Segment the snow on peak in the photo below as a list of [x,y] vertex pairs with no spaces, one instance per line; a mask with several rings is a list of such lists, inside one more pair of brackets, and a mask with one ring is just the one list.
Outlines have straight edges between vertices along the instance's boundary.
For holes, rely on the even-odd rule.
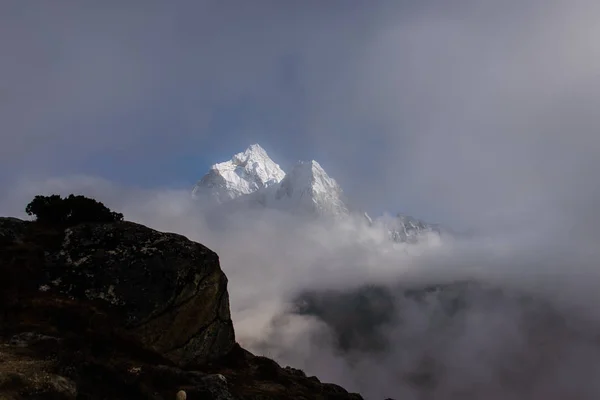
[[236,173],[241,177],[251,181],[256,184],[255,190],[263,187],[267,187],[282,180],[285,175],[284,171],[274,162],[271,159],[263,148],[257,144],[253,144],[244,151],[233,156],[232,160],[228,162],[217,164],[213,167],[221,170],[225,173],[231,171],[232,164],[236,168]]
[[331,191],[341,191],[338,184],[331,178],[330,178],[317,161],[299,161],[292,169],[292,170],[282,182],[278,193],[278,197],[287,196],[294,196],[293,191],[299,189],[305,189],[310,190],[316,193]]
[[423,239],[428,236],[435,236],[439,237],[441,233],[440,227],[434,224],[430,224],[415,218],[399,213],[395,216],[385,215],[378,218],[375,223],[387,230],[390,237],[393,241],[403,243],[415,243]]
[[192,194],[195,198],[207,196],[220,203],[278,184],[285,176],[284,171],[270,158],[265,150],[257,144],[253,144],[244,151],[234,155],[231,160],[219,163],[213,165],[210,170],[194,187]]
[[[365,226],[386,232],[392,241],[402,243],[415,243],[425,240],[441,238],[441,230],[439,226],[426,223],[420,220],[401,214],[395,216],[385,215],[373,219],[366,213],[361,214],[358,210],[349,208],[340,185],[328,175],[317,161],[298,161],[287,175],[270,157],[265,150],[257,144],[253,144],[244,151],[234,155],[231,160],[214,164],[209,171],[195,186],[192,193],[194,198],[212,199],[218,203],[221,210],[236,211],[254,207],[276,209],[295,214],[323,217],[332,217],[336,220],[358,215]],[[210,213],[216,209],[209,207]]]
[[343,193],[341,188],[333,178],[329,177],[319,163],[314,161],[300,161],[293,167],[291,171],[281,182],[274,196],[280,205],[285,205],[285,208],[300,209],[307,211],[312,211],[318,214],[338,215],[347,213],[348,209],[343,200]]

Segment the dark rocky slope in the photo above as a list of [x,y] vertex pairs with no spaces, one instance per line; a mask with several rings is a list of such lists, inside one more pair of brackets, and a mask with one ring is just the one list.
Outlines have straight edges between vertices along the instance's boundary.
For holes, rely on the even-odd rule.
[[12,218],[0,218],[0,399],[175,399],[177,391],[184,390],[190,399],[362,399],[336,385],[322,383],[315,377],[307,377],[300,371],[289,367],[283,368],[273,361],[250,353],[235,343],[234,329],[230,317],[226,277],[220,268],[218,256],[206,247],[175,234],[159,232],[134,223],[84,224],[66,229],[53,228]]

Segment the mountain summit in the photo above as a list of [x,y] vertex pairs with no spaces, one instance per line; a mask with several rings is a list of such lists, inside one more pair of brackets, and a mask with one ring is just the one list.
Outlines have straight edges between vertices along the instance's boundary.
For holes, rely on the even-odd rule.
[[[427,224],[414,218],[400,214],[394,217],[387,215],[372,219],[366,213],[362,214],[348,205],[341,187],[333,178],[329,176],[317,161],[298,161],[287,174],[270,158],[265,150],[257,144],[253,144],[244,151],[233,156],[231,160],[215,164],[193,188],[192,196],[209,204],[217,204],[219,209],[227,213],[242,210],[248,207],[275,209],[298,215],[317,217],[331,217],[335,219],[352,216],[360,217],[367,227],[385,230],[393,241],[403,243],[415,243],[432,234],[441,235],[439,227]],[[215,208],[210,208],[210,215],[214,212]]]
[[207,197],[219,203],[223,203],[241,196],[246,195],[279,183],[285,177],[285,172],[271,159],[263,148],[257,144],[253,144],[243,152],[234,155],[231,160],[215,164],[211,168],[208,173],[201,178],[193,189],[192,195],[196,198]]
[[194,187],[192,193],[193,197],[199,199],[209,199],[220,204],[231,202],[237,205],[241,203],[279,209],[296,213],[334,216],[348,213],[348,208],[342,199],[342,189],[333,178],[329,177],[319,163],[315,161],[300,161],[293,167],[288,175],[270,158],[264,149],[256,143],[244,151],[233,156],[231,160],[213,165],[210,170]]
[[319,214],[334,215],[348,214],[348,208],[342,199],[343,193],[341,188],[334,179],[327,174],[318,162],[314,161],[305,162],[301,161],[294,166],[292,170],[280,183],[273,197],[274,202],[284,206],[284,208],[301,209]]

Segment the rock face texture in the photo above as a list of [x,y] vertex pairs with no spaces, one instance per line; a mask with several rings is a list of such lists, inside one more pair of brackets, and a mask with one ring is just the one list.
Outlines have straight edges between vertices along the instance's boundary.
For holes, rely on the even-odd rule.
[[273,361],[253,355],[236,345],[229,307],[226,277],[220,268],[218,256],[207,248],[180,235],[159,232],[134,223],[84,224],[65,229],[46,227],[12,218],[0,218],[0,399],[173,399],[179,391],[184,390],[188,399],[268,399],[272,398],[341,399],[361,399],[341,388],[281,367]]
[[49,280],[46,284],[53,290],[78,298],[101,299],[123,310],[123,326],[140,338],[142,342],[178,364],[200,363],[227,354],[235,343],[233,327],[230,316],[226,277],[219,267],[218,256],[206,247],[175,234],[161,233],[133,223],[80,226],[66,230],[60,250],[49,257]]
[[[118,326],[140,340],[140,342],[182,366],[192,363],[201,363],[228,353],[235,342],[233,327],[230,317],[226,277],[219,267],[218,256],[206,247],[175,234],[158,232],[137,224],[125,223],[81,225],[66,229],[57,241],[41,247],[38,261],[41,268],[36,284],[38,291],[65,296],[69,299],[102,302],[120,315]],[[34,237],[28,236],[17,221],[0,222],[0,231],[11,232],[12,238],[22,246],[39,246]]]

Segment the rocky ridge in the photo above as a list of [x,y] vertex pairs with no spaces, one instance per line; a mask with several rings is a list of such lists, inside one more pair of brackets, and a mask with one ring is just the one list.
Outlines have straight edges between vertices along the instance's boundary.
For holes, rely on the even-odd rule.
[[390,238],[392,241],[400,243],[417,243],[430,235],[441,236],[443,231],[441,227],[437,225],[428,223],[410,216],[404,215],[399,213],[395,216],[384,216],[370,221],[371,226],[377,226],[387,231]]

